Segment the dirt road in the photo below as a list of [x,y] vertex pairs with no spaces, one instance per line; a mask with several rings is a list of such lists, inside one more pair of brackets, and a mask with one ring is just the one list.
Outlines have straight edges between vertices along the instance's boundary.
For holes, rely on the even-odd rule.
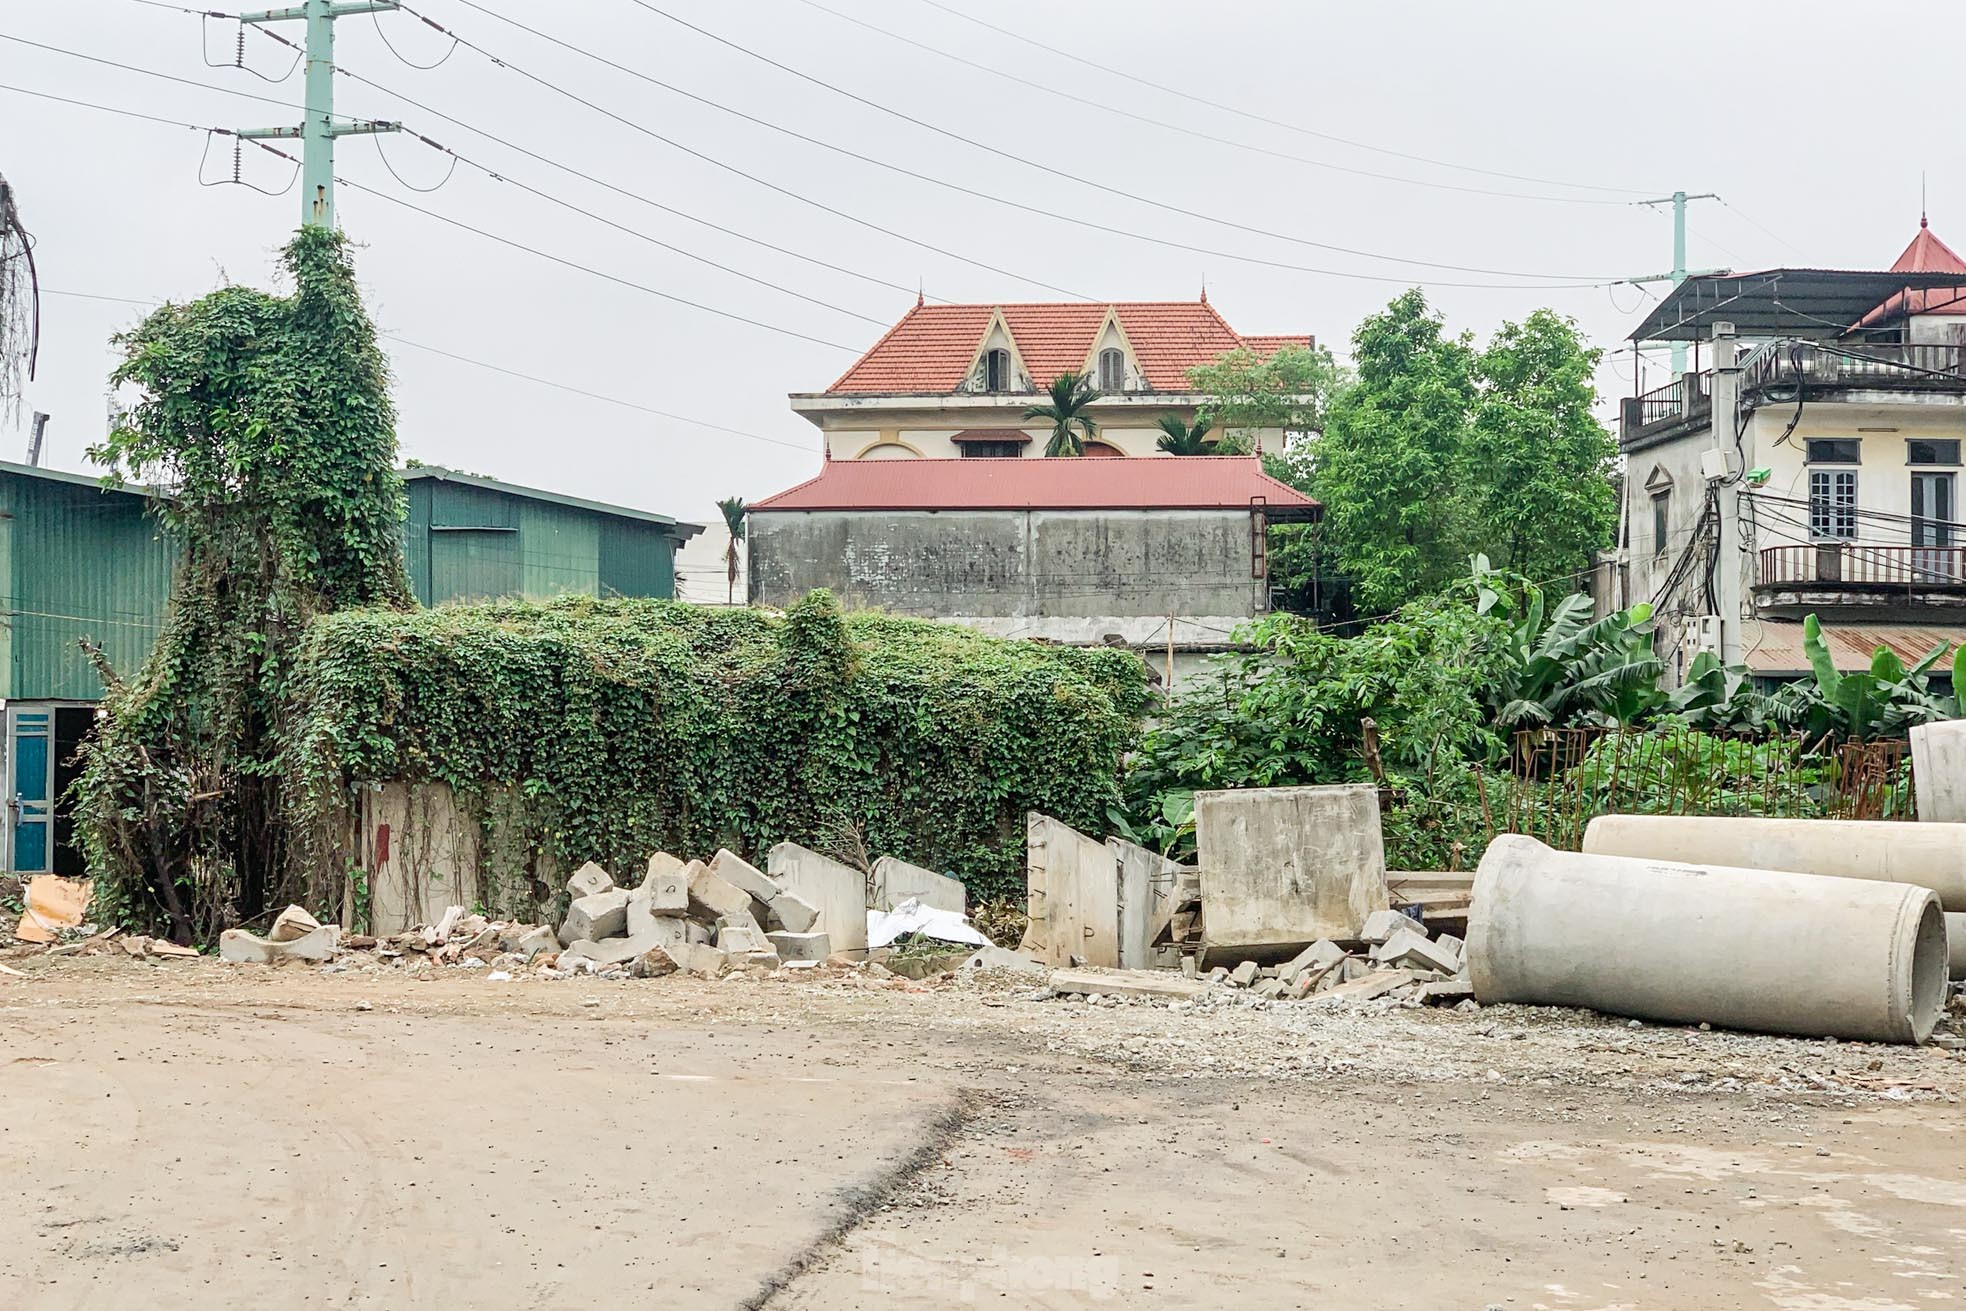
[[494,983],[460,970],[422,982],[386,975],[87,960],[14,962],[29,978],[0,978],[0,1145],[10,1166],[0,1221],[0,1305],[8,1308],[605,1305],[724,1307],[1346,1305],[1532,1309],[1769,1307],[1792,1311],[1896,1311],[1966,1301],[1966,1065],[1950,1054],[1645,1028],[1566,1013],[1496,1008],[1471,1016],[1106,1008],[1029,1000],[1029,982],[979,980],[932,990],[899,983],[663,980]]

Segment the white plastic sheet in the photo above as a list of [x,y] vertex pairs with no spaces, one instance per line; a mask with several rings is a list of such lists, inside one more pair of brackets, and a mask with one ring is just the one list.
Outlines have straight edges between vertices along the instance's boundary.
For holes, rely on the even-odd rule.
[[973,927],[962,913],[923,906],[918,898],[909,898],[887,912],[868,910],[868,944],[870,948],[888,947],[899,937],[912,933],[947,942],[980,946],[990,945],[989,939]]

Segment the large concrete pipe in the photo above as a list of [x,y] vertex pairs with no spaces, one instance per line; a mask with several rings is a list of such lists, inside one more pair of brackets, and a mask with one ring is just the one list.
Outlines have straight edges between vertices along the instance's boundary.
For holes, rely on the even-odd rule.
[[1949,977],[1956,980],[1966,979],[1966,915],[1947,912],[1945,916],[1949,947]]
[[1671,861],[1720,864],[1911,884],[1937,892],[1945,911],[1966,914],[1966,823],[1778,819],[1772,818],[1610,815],[1591,820],[1582,843],[1584,852]]
[[1476,873],[1467,942],[1472,981],[1478,1001],[1577,1006],[1648,1019],[1860,1040],[1922,1042],[1932,1033],[1945,999],[1947,942],[1939,901],[1930,890],[1902,884],[1556,851],[1529,837],[1503,834],[1491,843]]

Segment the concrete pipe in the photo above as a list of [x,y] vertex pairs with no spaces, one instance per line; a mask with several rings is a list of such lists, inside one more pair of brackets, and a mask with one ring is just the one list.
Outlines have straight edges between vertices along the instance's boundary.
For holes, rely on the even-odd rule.
[[1932,1034],[1947,991],[1947,940],[1942,912],[1932,891],[1902,884],[1555,851],[1525,835],[1503,835],[1492,841],[1475,874],[1467,947],[1473,985],[1478,1001],[1576,1006],[1647,1019],[1856,1040],[1922,1042]]
[[1909,884],[1934,890],[1946,911],[1966,914],[1966,823],[1940,823],[1723,817],[1608,815],[1590,821],[1582,846],[1588,853],[1696,863],[1705,862]]
[[1949,945],[1949,977],[1955,980],[1966,979],[1966,913],[1957,914],[1948,912],[1944,915]]

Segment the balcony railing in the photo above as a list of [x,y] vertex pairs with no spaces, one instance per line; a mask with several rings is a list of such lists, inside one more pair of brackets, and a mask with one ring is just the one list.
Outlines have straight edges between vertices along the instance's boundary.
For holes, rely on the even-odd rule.
[[1869,343],[1844,345],[1792,343],[1760,351],[1747,362],[1742,385],[1749,390],[1800,383],[1807,387],[1966,390],[1966,348],[1954,345]]
[[1625,435],[1629,438],[1641,430],[1706,413],[1710,406],[1706,374],[1687,374],[1660,388],[1622,401],[1623,412],[1622,416]]
[[1764,587],[1903,587],[1966,586],[1966,546],[1878,546],[1850,543],[1816,543],[1765,548],[1759,552],[1759,584]]

